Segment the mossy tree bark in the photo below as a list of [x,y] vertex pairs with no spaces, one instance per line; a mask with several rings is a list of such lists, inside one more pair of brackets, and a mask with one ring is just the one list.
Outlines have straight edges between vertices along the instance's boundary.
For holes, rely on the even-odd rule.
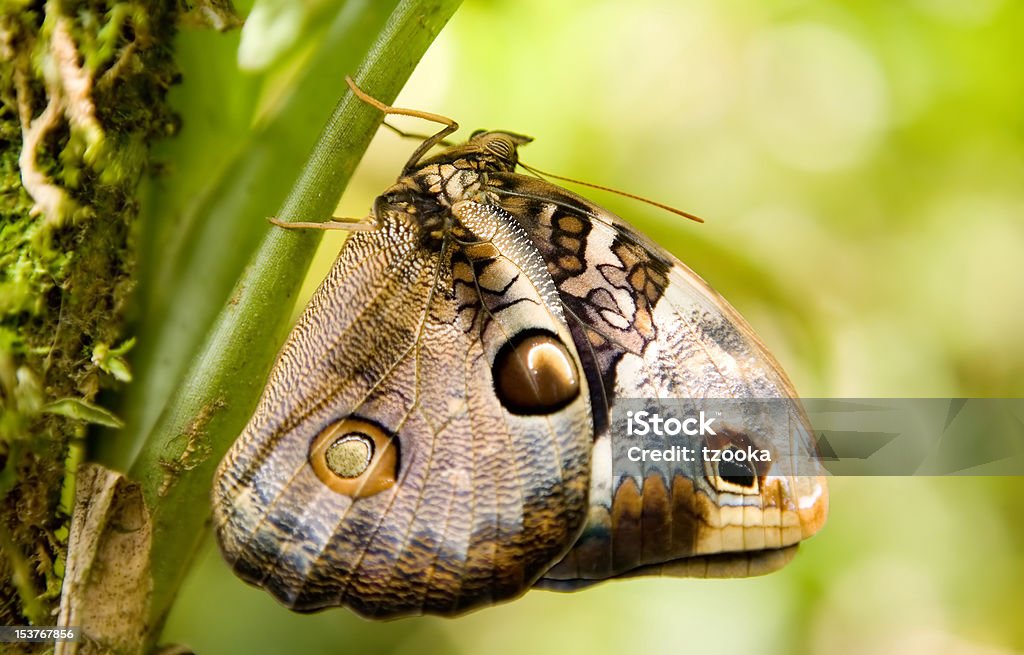
[[88,423],[117,424],[117,418],[97,405],[98,394],[127,382],[131,378],[122,356],[132,342],[124,327],[125,310],[135,277],[134,227],[138,212],[135,190],[148,165],[148,149],[153,140],[174,132],[174,119],[163,99],[175,76],[171,47],[177,10],[175,3],[141,0],[110,2],[84,0],[6,1],[0,11],[0,170],[3,179],[0,217],[0,487],[0,625],[53,625],[61,588],[76,463],[81,457]]

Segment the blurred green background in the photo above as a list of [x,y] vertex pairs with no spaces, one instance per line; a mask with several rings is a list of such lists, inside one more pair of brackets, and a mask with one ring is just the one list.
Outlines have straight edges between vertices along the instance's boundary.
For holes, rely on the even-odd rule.
[[[466,128],[503,128],[536,137],[521,157],[538,168],[651,197],[703,216],[701,226],[614,195],[578,188],[669,248],[728,298],[754,325],[806,397],[1024,396],[1024,67],[1024,4],[1002,0],[814,1],[783,0],[467,1],[424,58],[397,104],[452,116]],[[430,618],[371,624],[342,609],[302,617],[232,577],[210,540],[184,585],[163,637],[205,654],[234,652],[557,653],[1024,653],[1024,481],[1014,478],[849,478],[833,480],[831,519],[788,568],[751,581],[653,580],[611,582],[579,594],[530,593],[518,601],[453,620]],[[185,81],[173,93],[184,131],[158,148],[167,172],[146,190],[145,212],[191,216],[231,157],[244,157],[255,131],[289,95],[290,84],[316,55],[324,29],[343,3],[260,2],[242,34],[185,31],[178,42]],[[364,216],[376,194],[392,182],[416,143],[381,131],[340,204],[339,214]],[[328,233],[306,284],[307,297],[329,268],[344,235]],[[307,109],[322,122],[344,87],[340,68],[320,81],[326,102]],[[432,128],[414,121],[400,124],[419,133]]]

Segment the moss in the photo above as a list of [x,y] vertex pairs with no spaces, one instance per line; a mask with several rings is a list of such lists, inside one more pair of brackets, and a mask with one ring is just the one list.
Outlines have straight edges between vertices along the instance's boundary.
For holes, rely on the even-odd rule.
[[89,413],[44,411],[56,401],[91,407],[99,391],[131,378],[120,349],[111,345],[126,343],[124,313],[134,282],[135,256],[136,186],[149,164],[149,144],[173,131],[175,120],[163,99],[176,76],[171,55],[176,3],[151,1],[115,2],[5,2],[0,8],[0,174],[0,436],[0,539],[5,545],[0,563],[0,624],[50,623],[59,598],[62,562],[66,559],[67,458],[85,435]]

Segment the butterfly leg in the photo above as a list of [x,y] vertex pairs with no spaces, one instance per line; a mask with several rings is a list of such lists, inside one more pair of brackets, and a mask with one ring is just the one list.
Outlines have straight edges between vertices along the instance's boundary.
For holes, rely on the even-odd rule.
[[268,221],[277,226],[290,229],[310,229],[333,230],[342,230],[355,232],[372,230],[378,228],[378,222],[372,217],[355,218],[345,217],[335,217],[339,220],[332,220],[321,222],[289,222],[283,221],[274,217],[269,217]]
[[417,110],[393,107],[382,102],[371,96],[358,87],[350,76],[346,76],[346,82],[356,97],[361,101],[377,109],[386,115],[401,115],[419,118],[444,125],[444,128],[432,136],[424,140],[414,152],[403,170],[402,176],[406,176],[418,167],[419,162],[428,151],[436,145],[443,143],[445,138],[457,130],[459,126],[457,122],[450,118],[438,114]]
[[[430,138],[430,136],[418,133],[407,132],[385,121],[381,124],[400,137],[414,139],[421,141],[423,141]],[[454,143],[446,139],[439,141],[436,145],[448,147],[455,145]]]

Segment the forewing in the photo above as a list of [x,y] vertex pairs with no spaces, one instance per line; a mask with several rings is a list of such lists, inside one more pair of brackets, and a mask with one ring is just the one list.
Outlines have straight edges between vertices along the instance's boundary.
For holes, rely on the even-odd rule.
[[[493,373],[504,343],[529,328],[572,343],[551,281],[532,248],[522,254],[510,244],[527,241],[499,224],[491,238],[500,248],[471,256],[450,237],[428,247],[411,216],[383,210],[380,229],[352,235],[283,348],[253,417],[217,471],[214,490],[216,531],[225,556],[241,577],[265,588],[287,606],[303,611],[344,604],[369,617],[427,613],[453,614],[521,594],[573,544],[584,521],[592,435],[587,382],[582,380],[579,394],[551,413],[510,412],[496,394]],[[391,453],[353,483],[332,478],[335,468],[346,465],[325,455],[348,433],[377,440],[375,454]],[[485,215],[484,222],[493,227],[500,217]]]

